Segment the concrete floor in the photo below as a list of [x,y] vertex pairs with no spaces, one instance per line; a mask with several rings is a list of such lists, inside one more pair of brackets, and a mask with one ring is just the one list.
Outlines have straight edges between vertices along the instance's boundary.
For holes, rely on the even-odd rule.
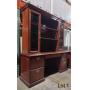
[[32,87],[33,88],[28,88],[18,77],[17,82],[17,90],[71,90],[71,71],[69,68],[68,70],[62,73],[59,73],[59,72],[49,76],[46,78],[45,77],[45,81],[39,84]]

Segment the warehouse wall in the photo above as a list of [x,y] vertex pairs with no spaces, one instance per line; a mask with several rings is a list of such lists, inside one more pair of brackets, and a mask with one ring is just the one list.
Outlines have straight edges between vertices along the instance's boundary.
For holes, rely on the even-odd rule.
[[72,22],[70,21],[71,19],[71,9],[70,5],[65,2],[65,0],[24,0],[22,1],[26,1],[44,10],[57,16],[67,21],[68,22]]
[[52,8],[52,13],[59,17],[60,17],[65,20],[69,22],[70,22],[71,18],[71,9],[70,5],[69,5],[63,0],[52,0],[53,4],[53,8],[52,6],[53,10]]
[[51,0],[30,0],[30,3],[44,10],[48,12],[51,12]]

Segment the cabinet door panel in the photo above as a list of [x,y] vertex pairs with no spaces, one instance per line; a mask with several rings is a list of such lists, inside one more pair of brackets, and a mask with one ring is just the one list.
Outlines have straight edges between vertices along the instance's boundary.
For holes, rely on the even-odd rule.
[[67,59],[66,54],[64,57],[63,55],[60,61],[59,67],[59,71],[62,72],[66,70],[67,68]]
[[21,56],[21,62],[20,60],[21,64],[21,77],[25,80],[29,82],[29,58],[27,58],[23,56]]
[[30,15],[30,20],[29,18],[30,24],[29,23],[30,27],[30,33],[29,31],[30,37],[29,35],[30,40],[29,43],[30,41],[30,46],[29,50],[32,52],[33,51],[39,51],[40,45],[40,39],[39,41],[40,33],[40,26],[41,22],[40,24],[41,20],[40,22],[41,16],[41,14],[33,10],[31,10]]
[[44,61],[43,58],[39,57],[35,57],[37,58],[31,58],[30,61],[30,70],[35,69],[41,67],[45,66],[44,65]]
[[40,68],[32,70],[30,72],[30,83],[32,83],[39,80],[44,78],[44,68]]

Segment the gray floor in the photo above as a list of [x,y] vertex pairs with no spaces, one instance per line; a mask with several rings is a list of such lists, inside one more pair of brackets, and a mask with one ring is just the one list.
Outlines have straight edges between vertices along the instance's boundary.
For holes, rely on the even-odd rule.
[[18,77],[17,82],[17,90],[71,90],[71,86],[70,88],[71,84],[71,71],[69,68],[68,70],[62,73],[59,73],[59,72],[49,76],[46,78],[45,77],[45,81],[39,84],[32,87],[33,88],[28,88]]

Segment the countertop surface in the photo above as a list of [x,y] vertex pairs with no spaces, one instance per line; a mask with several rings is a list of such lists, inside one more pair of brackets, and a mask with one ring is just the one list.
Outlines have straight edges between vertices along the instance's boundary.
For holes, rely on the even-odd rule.
[[26,54],[22,54],[20,55],[24,55],[29,57],[40,56],[53,55],[59,54],[68,53],[72,51],[70,50],[60,50],[62,51],[58,51],[48,52],[39,52]]

